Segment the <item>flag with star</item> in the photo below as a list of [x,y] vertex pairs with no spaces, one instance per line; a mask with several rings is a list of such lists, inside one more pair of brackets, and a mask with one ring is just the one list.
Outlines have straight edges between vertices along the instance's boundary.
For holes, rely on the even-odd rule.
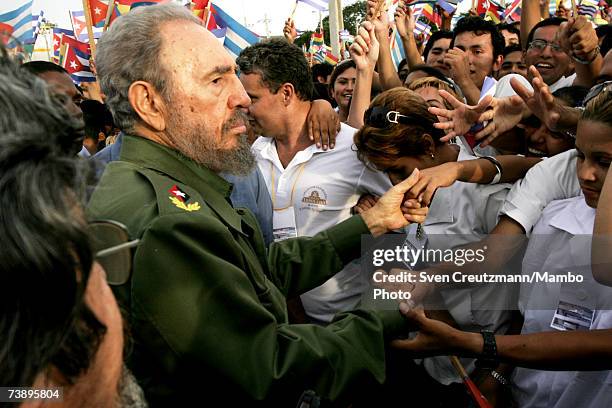
[[68,45],[65,57],[62,65],[70,75],[74,83],[95,82],[96,79],[90,68],[89,61],[91,54],[83,51],[75,47]]
[[[84,11],[82,10],[78,10],[76,11],[69,11],[74,33],[76,38],[80,41],[88,41],[89,37],[88,36],[86,21]],[[100,27],[94,25],[92,28],[95,40],[97,39],[102,35],[103,31],[103,25]],[[92,15],[94,14],[92,9]]]
[[103,28],[105,23],[108,10],[108,4],[100,0],[87,0],[89,3],[89,7],[91,14],[92,26],[100,28]]

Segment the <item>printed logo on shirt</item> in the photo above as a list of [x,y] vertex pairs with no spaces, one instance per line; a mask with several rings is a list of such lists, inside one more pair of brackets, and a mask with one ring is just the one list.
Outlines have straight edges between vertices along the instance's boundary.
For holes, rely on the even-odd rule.
[[317,186],[313,186],[306,190],[302,199],[302,202],[313,206],[322,206],[327,205],[327,193],[322,188]]

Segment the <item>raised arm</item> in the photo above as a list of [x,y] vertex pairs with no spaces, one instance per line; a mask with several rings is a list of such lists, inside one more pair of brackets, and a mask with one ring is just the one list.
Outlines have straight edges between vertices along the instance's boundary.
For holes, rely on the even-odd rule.
[[572,84],[575,85],[590,87],[594,84],[594,79],[598,76],[603,64],[603,58],[599,51],[599,41],[596,33],[590,21],[584,16],[579,16],[575,18],[570,17],[567,22],[562,23],[560,29],[557,34],[559,41],[569,56],[573,59],[576,73],[576,78]]
[[357,70],[356,82],[348,117],[347,124],[352,127],[358,129],[362,127],[364,114],[368,107],[370,102],[372,82],[374,70],[379,53],[380,45],[374,33],[374,26],[369,22],[366,22],[359,28],[359,32],[350,48],[351,57],[355,62]]
[[411,8],[406,6],[404,1],[401,0],[397,8],[394,16],[395,18],[395,23],[397,31],[400,36],[406,56],[406,60],[410,69],[413,69],[414,67],[423,63],[422,57],[418,49],[414,35],[415,21]]
[[374,12],[376,8],[377,1],[368,0],[368,20],[374,25],[376,37],[380,44],[380,49],[377,64],[380,82],[382,89],[385,90],[400,86],[403,86],[393,62],[390,49],[389,32],[389,24],[386,11],[383,11],[379,16],[375,16]]
[[528,35],[532,28],[541,20],[541,16],[540,5],[538,1],[532,0],[522,0],[521,9],[521,19],[520,23],[521,43],[524,49],[527,49],[528,45],[527,43]]

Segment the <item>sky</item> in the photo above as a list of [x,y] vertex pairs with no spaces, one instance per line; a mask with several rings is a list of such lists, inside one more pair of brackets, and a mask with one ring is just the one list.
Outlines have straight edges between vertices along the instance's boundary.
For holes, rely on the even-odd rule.
[[[214,0],[214,4],[216,4],[241,23],[259,35],[265,36],[267,31],[272,35],[282,35],[282,31],[285,21],[291,13],[294,5],[294,0]],[[37,14],[41,9],[49,21],[55,23],[64,28],[71,28],[68,10],[82,10],[82,0],[33,0],[33,14]],[[313,30],[317,26],[319,19],[318,11],[306,4],[300,2],[296,11],[295,18],[297,30]],[[357,0],[342,0],[343,7],[353,3]]]

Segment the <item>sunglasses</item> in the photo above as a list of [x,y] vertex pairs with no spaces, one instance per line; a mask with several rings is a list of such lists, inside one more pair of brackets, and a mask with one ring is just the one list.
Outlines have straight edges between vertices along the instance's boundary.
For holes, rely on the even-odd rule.
[[129,280],[131,272],[132,262],[132,249],[138,245],[139,240],[130,240],[126,227],[118,222],[112,221],[99,221],[88,224],[88,231],[95,256],[95,260],[106,270],[107,282],[111,285],[123,285]]
[[591,88],[587,94],[583,102],[583,106],[585,106],[593,99],[603,92],[610,90],[612,90],[612,80],[608,81],[606,81],[596,85]]
[[399,123],[406,124],[411,124],[418,123],[419,119],[414,116],[401,114],[397,111],[394,111],[381,106],[378,106],[367,109],[364,115],[364,123],[367,125],[378,128],[387,128]]

